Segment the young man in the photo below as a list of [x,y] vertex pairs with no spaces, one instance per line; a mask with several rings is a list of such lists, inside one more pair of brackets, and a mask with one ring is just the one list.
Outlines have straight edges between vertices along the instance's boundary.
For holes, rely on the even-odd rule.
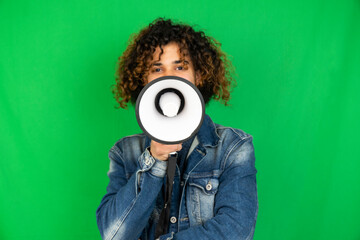
[[[154,239],[159,216],[164,205],[164,181],[169,153],[177,151],[178,157],[172,195],[168,232],[158,237],[164,239],[253,239],[258,207],[255,162],[252,137],[240,130],[221,126],[213,123],[210,117],[206,115],[203,123],[196,136],[180,144],[166,145],[155,142],[143,134],[126,137],[118,141],[109,151],[110,167],[108,174],[110,181],[105,194],[97,211],[97,223],[103,239]],[[135,36],[119,60],[116,85],[114,89],[115,98],[124,109],[129,101],[134,103],[141,90],[146,84],[159,77],[166,76],[179,76],[193,83],[201,92],[206,103],[212,98],[222,100],[226,104],[230,97],[229,90],[232,82],[231,65],[215,40],[200,31],[196,31],[188,25],[174,23],[170,20],[157,19]]]

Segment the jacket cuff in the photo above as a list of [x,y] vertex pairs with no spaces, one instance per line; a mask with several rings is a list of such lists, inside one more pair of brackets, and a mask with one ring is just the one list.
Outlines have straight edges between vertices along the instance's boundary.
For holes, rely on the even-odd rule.
[[150,153],[149,148],[147,148],[144,152],[143,156],[140,161],[140,166],[142,171],[148,171],[153,175],[159,177],[163,177],[165,176],[167,167],[168,161],[161,161],[153,157]]

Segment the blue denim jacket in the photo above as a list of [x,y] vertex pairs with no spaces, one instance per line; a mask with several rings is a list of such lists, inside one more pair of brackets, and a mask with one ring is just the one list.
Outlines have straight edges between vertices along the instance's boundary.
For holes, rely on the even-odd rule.
[[[168,234],[161,236],[159,239],[253,239],[258,207],[255,160],[252,137],[240,130],[221,126],[213,123],[210,117],[206,115],[199,132],[196,137],[198,144],[188,157],[183,176],[179,176],[178,168],[175,176],[173,192],[180,197],[180,204],[171,208],[171,219]],[[114,239],[140,239],[145,240],[154,239],[155,226],[161,211],[161,190],[164,183],[167,161],[160,161],[152,157],[149,151],[150,139],[143,134],[122,138],[109,151],[110,167],[108,174],[110,180],[106,194],[96,212],[98,225],[102,238],[107,240]]]

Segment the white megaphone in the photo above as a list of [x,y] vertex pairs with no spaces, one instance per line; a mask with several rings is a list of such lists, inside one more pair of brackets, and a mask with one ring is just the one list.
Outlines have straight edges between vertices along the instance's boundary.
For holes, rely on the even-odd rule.
[[165,144],[176,144],[181,143],[192,137],[197,133],[201,126],[204,118],[205,110],[205,105],[204,100],[199,90],[189,80],[175,76],[164,76],[156,79],[147,84],[142,90],[139,95],[136,102],[136,117],[139,125],[146,135],[155,141]]

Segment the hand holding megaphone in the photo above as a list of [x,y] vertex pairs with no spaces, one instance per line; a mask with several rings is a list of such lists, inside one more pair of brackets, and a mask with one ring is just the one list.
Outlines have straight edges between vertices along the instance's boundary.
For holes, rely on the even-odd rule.
[[155,158],[162,161],[166,161],[168,159],[169,155],[169,154],[180,151],[182,148],[182,144],[176,144],[172,145],[159,143],[153,140],[151,142],[150,151],[151,155]]

